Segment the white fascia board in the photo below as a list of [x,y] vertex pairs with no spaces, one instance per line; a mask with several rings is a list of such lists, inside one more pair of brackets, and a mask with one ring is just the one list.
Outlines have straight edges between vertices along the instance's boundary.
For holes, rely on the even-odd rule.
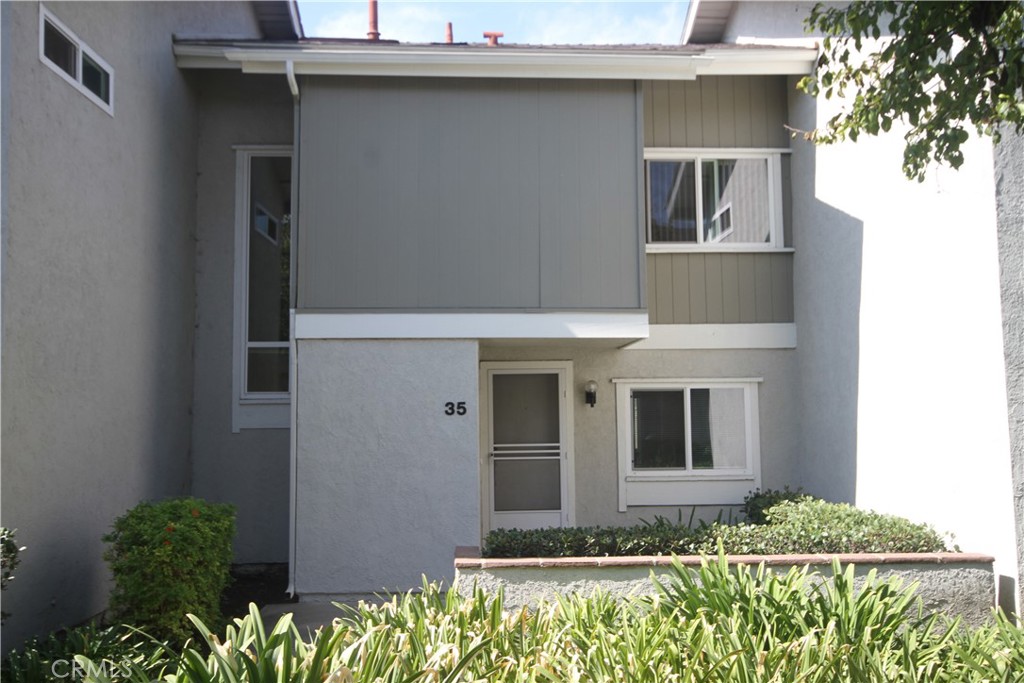
[[817,55],[816,50],[804,48],[766,49],[753,48],[717,49],[701,54],[678,54],[665,51],[544,50],[487,48],[465,49],[389,47],[371,48],[304,46],[282,48],[178,44],[173,47],[180,68],[240,68],[245,73],[284,74],[290,60],[297,75],[353,75],[376,76],[463,77],[692,80],[701,75],[781,75],[810,73]]
[[796,323],[765,323],[763,324],[654,324],[649,326],[650,332],[649,337],[622,347],[628,350],[698,350],[721,349],[784,349],[797,348]]
[[625,312],[457,313],[297,313],[295,317],[295,338],[300,339],[642,339],[648,335],[648,313],[642,312]]

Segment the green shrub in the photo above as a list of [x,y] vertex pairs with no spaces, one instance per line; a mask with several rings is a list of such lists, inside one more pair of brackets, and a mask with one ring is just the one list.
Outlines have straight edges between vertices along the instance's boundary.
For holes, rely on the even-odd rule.
[[80,681],[86,678],[87,670],[76,661],[76,657],[86,657],[92,664],[91,673],[105,673],[115,680],[125,680],[127,671],[145,671],[145,681],[162,680],[164,675],[172,670],[175,657],[166,646],[129,627],[120,625],[102,628],[90,624],[28,641],[20,650],[9,653],[3,660],[0,676],[5,683],[39,683],[58,680]]
[[797,501],[783,501],[767,511],[767,525],[711,525],[706,531],[706,537],[695,547],[698,552],[711,554],[716,551],[719,538],[727,553],[738,554],[860,553],[864,552],[889,553],[941,552],[947,549],[942,537],[929,526],[912,522],[900,517],[859,509],[852,506],[811,499]]
[[486,536],[482,552],[484,557],[499,558],[532,557],[582,557],[690,554],[696,541],[700,538],[699,532],[680,523],[672,523],[659,517],[655,522],[629,527],[570,527],[527,530],[503,529],[492,531]]
[[729,524],[718,522],[693,527],[659,518],[655,522],[629,527],[577,527],[530,530],[503,529],[490,532],[485,538],[482,555],[491,558],[542,557],[571,557],[716,554],[720,538],[726,554],[759,554],[937,552],[947,550],[942,537],[929,526],[914,523],[902,518],[859,509],[800,495],[798,500],[783,500],[765,512],[767,524]]
[[784,500],[797,501],[813,497],[803,493],[800,487],[794,492],[786,485],[783,490],[767,489],[763,490],[757,489],[748,493],[744,498],[742,511],[748,524],[764,524],[768,522],[766,514],[768,510]]
[[[853,584],[853,568],[834,565],[830,579],[801,569],[778,575],[764,568],[730,567],[721,556],[694,570],[675,564],[654,597],[617,600],[603,594],[574,595],[528,609],[504,610],[502,593],[492,596],[478,589],[465,597],[432,584],[382,603],[346,608],[343,616],[305,640],[287,614],[268,630],[255,606],[219,636],[193,617],[200,638],[184,646],[174,683],[294,683],[316,681],[339,683],[457,682],[604,681],[703,683],[898,683],[1021,683],[1024,630],[1004,619],[977,630],[961,629],[941,616],[921,618],[912,592],[895,580],[879,581],[870,575],[859,589]],[[131,681],[147,681],[145,669],[133,670]]]
[[181,642],[188,636],[190,629],[185,614],[190,611],[208,623],[220,623],[220,595],[230,580],[231,546],[235,526],[233,506],[223,504],[211,504],[195,498],[182,498],[153,503],[141,503],[116,520],[112,532],[102,539],[111,545],[105,555],[114,576],[115,586],[111,599],[111,607],[116,617],[139,627],[156,637]]
[[[14,578],[13,572],[20,562],[19,554],[25,547],[19,547],[15,538],[16,530],[0,527],[0,590],[5,590]],[[5,621],[9,614],[0,610],[0,622]]]

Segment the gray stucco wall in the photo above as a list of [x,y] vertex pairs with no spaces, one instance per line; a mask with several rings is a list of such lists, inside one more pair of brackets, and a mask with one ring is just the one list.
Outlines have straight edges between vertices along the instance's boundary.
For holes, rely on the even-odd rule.
[[255,144],[291,145],[294,108],[285,77],[244,75],[237,72],[216,71],[192,73],[199,94],[196,265],[195,375],[192,443],[192,485],[194,494],[207,499],[235,504],[238,513],[234,560],[239,563],[287,562],[288,512],[289,433],[287,429],[246,429],[232,433],[232,367],[234,362],[232,326],[234,312],[235,154],[232,145]]
[[[629,507],[626,513],[618,512],[618,479],[615,394],[612,378],[716,378],[763,377],[759,390],[762,487],[779,488],[802,484],[798,461],[799,431],[799,411],[793,397],[796,393],[796,351],[787,350],[685,351],[640,351],[585,347],[526,347],[482,346],[480,353],[483,361],[572,360],[575,386],[568,400],[574,401],[575,505],[576,525],[629,525],[661,515],[675,522],[681,512],[684,523],[693,509],[686,505]],[[599,385],[597,404],[592,408],[584,404],[582,387],[591,378]],[[714,519],[721,507],[698,509],[695,519]]]
[[310,78],[302,80],[301,141],[301,239],[298,246],[298,309],[637,309],[643,307],[643,257],[641,252],[642,190],[638,94],[634,82],[502,79]]
[[995,146],[994,164],[995,168],[997,223],[999,249],[1003,328],[1013,488],[1013,507],[1015,514],[1018,561],[1018,611],[1024,604],[1024,136],[1005,130],[1001,142]]
[[192,349],[194,316],[196,121],[196,99],[186,76],[176,68],[171,48],[171,35],[218,32],[258,36],[249,5],[228,3],[47,3],[47,8],[113,67],[115,82],[115,115],[111,117],[39,61],[39,3],[3,3],[3,191],[2,523],[18,529],[20,542],[27,547],[16,580],[3,595],[4,609],[13,615],[3,628],[3,648],[13,647],[27,635],[82,621],[107,607],[109,582],[100,539],[115,517],[139,501],[188,492],[190,477],[190,411],[193,393]]
[[[419,585],[421,573],[433,580],[454,578],[451,561],[457,545],[476,545],[479,539],[478,434],[478,362],[476,341],[324,341],[298,341],[296,488],[296,556],[293,568],[295,590],[306,600],[335,595],[409,589]],[[444,402],[466,401],[466,415],[444,415]]]
[[[794,260],[794,318],[799,323],[798,380],[794,397],[802,416],[798,449],[804,456],[798,483],[811,493],[831,500],[853,502],[856,484],[859,328],[863,225],[860,220],[831,206],[816,195],[816,151],[812,143],[797,138],[792,143],[792,214],[795,251]],[[814,129],[816,112],[814,100],[797,92],[792,77],[789,92],[790,125],[806,130]]]

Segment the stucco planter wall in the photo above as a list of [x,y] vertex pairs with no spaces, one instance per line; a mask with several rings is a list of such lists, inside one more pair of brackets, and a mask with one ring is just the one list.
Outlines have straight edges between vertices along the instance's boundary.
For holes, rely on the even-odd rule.
[[[596,589],[623,596],[651,594],[655,591],[650,576],[664,576],[670,572],[672,558],[663,556],[575,558],[480,559],[472,549],[460,549],[455,560],[456,589],[466,595],[477,585],[490,593],[504,588],[505,604],[510,608],[536,604],[540,600],[551,601],[558,594],[590,594]],[[881,581],[893,576],[901,578],[905,585],[919,581],[916,593],[922,600],[926,611],[962,616],[965,624],[978,625],[989,620],[995,601],[993,557],[966,553],[913,554],[778,555],[774,556],[734,555],[727,558],[730,564],[755,566],[763,562],[777,573],[784,573],[794,566],[808,566],[829,578],[832,574],[831,564],[834,556],[844,565],[855,564],[857,577],[864,577],[873,568]],[[679,557],[684,566],[699,567],[701,557]]]

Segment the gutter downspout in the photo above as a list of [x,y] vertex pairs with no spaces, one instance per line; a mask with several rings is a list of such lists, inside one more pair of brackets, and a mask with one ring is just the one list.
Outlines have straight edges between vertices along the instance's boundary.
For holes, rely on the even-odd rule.
[[294,64],[293,60],[286,60],[285,65],[285,70],[288,83],[291,92],[294,100],[298,103],[300,96],[297,80],[295,75]]

